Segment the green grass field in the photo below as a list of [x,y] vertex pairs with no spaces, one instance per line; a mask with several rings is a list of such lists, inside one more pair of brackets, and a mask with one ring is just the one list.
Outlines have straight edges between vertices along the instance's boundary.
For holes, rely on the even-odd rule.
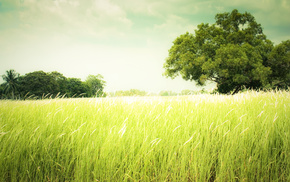
[[180,97],[138,97],[116,98],[72,99],[62,99],[31,101],[12,101],[4,100],[0,101],[0,181],[125,181],[290,181],[290,92],[248,92],[232,96],[218,95],[204,95]]

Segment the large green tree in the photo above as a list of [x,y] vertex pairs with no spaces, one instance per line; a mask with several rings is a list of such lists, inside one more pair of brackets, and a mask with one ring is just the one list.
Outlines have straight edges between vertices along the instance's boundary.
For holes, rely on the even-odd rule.
[[4,88],[3,92],[9,97],[11,97],[13,100],[15,96],[15,93],[17,90],[19,86],[19,81],[18,83],[19,77],[19,72],[18,74],[15,70],[11,69],[12,70],[8,70],[7,69],[6,74],[2,75],[2,77],[5,82],[3,84]]
[[237,92],[243,87],[250,88],[260,88],[269,84],[269,77],[272,73],[270,66],[266,64],[269,56],[273,48],[273,44],[263,33],[261,25],[256,22],[254,17],[249,13],[239,13],[236,9],[229,13],[217,14],[215,18],[216,23],[211,25],[202,23],[197,28],[194,34],[187,33],[177,37],[169,51],[169,55],[164,65],[165,71],[164,75],[173,78],[180,74],[184,80],[195,80],[199,85],[203,85],[208,81],[216,82],[218,91],[222,93]]

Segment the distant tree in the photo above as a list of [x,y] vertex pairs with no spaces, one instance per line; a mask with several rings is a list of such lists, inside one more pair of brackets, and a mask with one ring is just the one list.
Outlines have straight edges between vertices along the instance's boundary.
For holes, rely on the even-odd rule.
[[249,13],[239,13],[236,9],[229,13],[216,14],[216,23],[211,25],[202,23],[197,28],[194,35],[187,33],[179,36],[173,43],[174,44],[169,51],[169,55],[164,65],[165,71],[164,75],[173,78],[180,74],[184,80],[195,80],[198,85],[205,85],[207,81],[217,82],[217,90],[221,93],[237,93],[242,87],[258,89],[269,84],[269,76],[272,74],[271,67],[266,64],[267,59],[273,48],[273,44],[263,33],[261,25],[256,22],[254,17]]
[[129,92],[131,96],[146,96],[147,95],[146,91],[144,91],[136,89],[130,89]]
[[6,70],[6,74],[2,75],[2,77],[5,82],[2,84],[4,88],[3,92],[9,97],[10,95],[13,100],[15,96],[15,93],[17,90],[19,86],[19,75],[21,75],[14,70],[12,69],[7,71]]
[[67,93],[68,97],[88,97],[88,93],[90,92],[88,85],[81,81],[81,79],[77,78],[68,78],[67,81]]
[[195,92],[191,90],[185,89],[187,90],[182,90],[180,94],[183,95],[193,95]]
[[129,96],[129,91],[117,90],[119,91],[114,91],[116,92],[112,93],[112,96],[118,96],[116,97],[121,96]]
[[286,89],[290,86],[290,40],[287,40],[275,46],[270,55],[267,63],[270,68],[271,66],[272,72],[270,79],[271,77],[271,82],[273,87],[281,88]]
[[98,74],[99,75],[89,75],[86,79],[85,83],[87,84],[89,91],[88,89],[87,95],[88,97],[92,97],[93,95],[93,97],[98,96],[96,97],[104,96],[104,94],[103,90],[106,83],[103,79],[104,79],[102,75]]
[[28,92],[31,96],[32,94],[39,98],[47,94],[57,94],[58,89],[57,91],[58,86],[56,80],[50,75],[45,72],[41,71],[36,71],[27,74],[21,77],[20,81],[21,87],[21,91],[23,96],[27,94]]
[[145,91],[140,90],[136,89],[131,89],[129,90],[120,90],[115,92],[110,95],[115,96],[145,96],[149,94]]
[[52,71],[54,72],[50,72],[49,75],[56,81],[57,85],[56,89],[55,87],[55,92],[63,94],[66,94],[68,90],[67,89],[67,79],[63,74],[56,71]]
[[172,91],[162,91],[158,94],[161,96],[177,96],[178,94]]

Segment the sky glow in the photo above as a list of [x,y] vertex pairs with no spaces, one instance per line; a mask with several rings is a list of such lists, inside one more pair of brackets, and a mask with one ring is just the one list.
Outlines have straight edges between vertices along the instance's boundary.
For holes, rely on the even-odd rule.
[[165,0],[158,1],[154,0],[21,0],[0,0],[0,75],[4,74],[6,70],[14,69],[22,75],[30,72],[42,70],[46,72],[55,71],[62,73],[67,77],[74,77],[84,79],[90,74],[102,74],[107,84],[104,90],[109,92],[119,90],[138,89],[150,92],[158,92],[164,90],[180,91],[186,89],[196,90],[202,88],[195,86],[194,82],[185,81],[180,78],[172,80],[163,76],[163,65],[174,40],[179,35],[188,32],[193,33],[199,23],[214,23],[214,16],[218,13],[229,12],[236,8],[241,12],[250,12],[262,26],[265,33],[270,40],[277,44],[284,40],[290,39],[290,1],[286,0]]

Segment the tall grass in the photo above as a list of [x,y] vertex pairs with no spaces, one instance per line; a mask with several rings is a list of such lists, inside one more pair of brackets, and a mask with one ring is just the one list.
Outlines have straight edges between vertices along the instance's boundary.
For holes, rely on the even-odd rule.
[[208,95],[177,97],[170,97],[85,99],[62,99],[31,101],[0,101],[0,181],[290,181],[290,94],[286,92],[272,92],[262,93],[250,92],[232,96],[216,95]]

